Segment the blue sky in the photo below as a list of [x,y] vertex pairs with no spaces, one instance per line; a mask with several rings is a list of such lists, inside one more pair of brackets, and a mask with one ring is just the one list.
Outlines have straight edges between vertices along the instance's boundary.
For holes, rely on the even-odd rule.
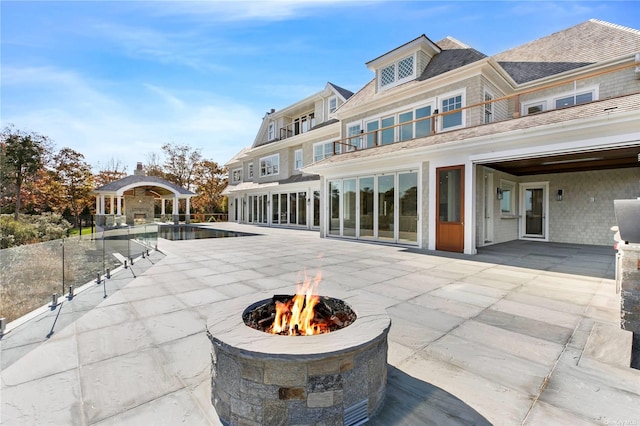
[[450,35],[489,56],[593,18],[640,29],[640,2],[610,1],[508,1],[492,2],[470,1],[270,1],[60,1],[1,1],[0,6],[1,28],[1,98],[0,115],[2,127],[12,122],[18,129],[38,132],[52,138],[57,148],[70,147],[82,153],[93,168],[113,160],[122,162],[131,174],[137,161],[146,162],[149,153],[161,153],[161,145],[169,142],[201,148],[204,157],[223,164],[241,149],[252,144],[266,110],[282,108],[321,90],[328,81],[356,92],[374,76],[363,64],[425,33],[434,42]]

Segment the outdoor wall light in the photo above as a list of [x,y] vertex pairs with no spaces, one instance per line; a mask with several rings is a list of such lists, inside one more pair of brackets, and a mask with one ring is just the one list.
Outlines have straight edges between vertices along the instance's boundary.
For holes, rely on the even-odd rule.
[[74,286],[72,285],[69,286],[69,291],[68,298],[69,300],[73,299],[74,295]]
[[503,198],[503,192],[502,188],[498,187],[496,193],[496,195],[498,200],[502,200]]
[[557,195],[556,197],[557,201],[562,201],[563,199],[564,192],[563,189],[558,189],[557,191]]

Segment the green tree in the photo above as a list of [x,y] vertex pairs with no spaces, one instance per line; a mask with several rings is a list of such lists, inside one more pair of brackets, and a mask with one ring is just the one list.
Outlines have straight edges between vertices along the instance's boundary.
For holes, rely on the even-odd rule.
[[52,144],[48,137],[32,132],[21,131],[10,125],[1,131],[0,162],[0,182],[3,199],[14,197],[14,219],[17,220],[21,207],[21,192],[25,183],[35,178],[40,170],[45,167],[52,148]]
[[193,203],[194,209],[203,213],[210,213],[224,211],[223,198],[222,192],[227,185],[226,170],[218,165],[218,163],[210,160],[203,160],[196,164],[194,175],[194,185],[196,189],[197,196],[192,199]]
[[84,155],[70,148],[63,148],[55,155],[54,160],[57,177],[63,189],[64,198],[67,206],[71,211],[74,216],[75,226],[78,226],[80,213],[83,209],[91,204],[91,199],[90,194],[93,189],[93,177],[90,166],[84,160]]
[[195,171],[197,165],[202,159],[201,149],[197,149],[193,148],[188,145],[179,145],[171,143],[167,143],[161,147],[165,155],[164,170],[166,179],[183,188],[190,189],[192,184]]

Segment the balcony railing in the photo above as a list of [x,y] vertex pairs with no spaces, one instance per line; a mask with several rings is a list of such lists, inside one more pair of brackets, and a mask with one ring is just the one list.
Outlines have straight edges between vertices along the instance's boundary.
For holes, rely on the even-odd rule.
[[[538,111],[533,107],[523,115],[531,115],[602,100],[609,98],[638,93],[638,85],[630,85],[631,89],[623,93],[618,91],[609,93],[600,88],[598,97],[594,96],[591,100],[584,102],[576,95],[585,92],[589,87],[602,86],[602,80],[595,80],[601,77],[640,66],[638,63],[628,63],[608,70],[590,73],[578,78],[574,78],[532,89],[526,90],[510,95],[468,105],[446,112],[440,112],[436,108],[431,115],[366,132],[362,131],[358,134],[333,141],[333,151],[334,155],[432,136],[436,134],[520,118],[523,106],[552,103],[559,98],[574,100],[567,106],[557,106],[546,107]],[[445,117],[452,117],[460,114],[461,126],[444,126]],[[630,80],[635,81],[633,76],[627,76]]]

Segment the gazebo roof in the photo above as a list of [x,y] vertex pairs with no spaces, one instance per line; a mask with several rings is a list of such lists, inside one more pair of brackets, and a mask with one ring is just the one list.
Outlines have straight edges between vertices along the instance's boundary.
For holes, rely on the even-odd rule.
[[121,195],[127,190],[138,187],[153,187],[161,189],[163,190],[157,192],[163,195],[167,195],[172,194],[182,196],[181,198],[188,198],[196,195],[195,193],[166,180],[155,176],[137,175],[131,175],[110,183],[94,190],[93,193],[97,195]]

